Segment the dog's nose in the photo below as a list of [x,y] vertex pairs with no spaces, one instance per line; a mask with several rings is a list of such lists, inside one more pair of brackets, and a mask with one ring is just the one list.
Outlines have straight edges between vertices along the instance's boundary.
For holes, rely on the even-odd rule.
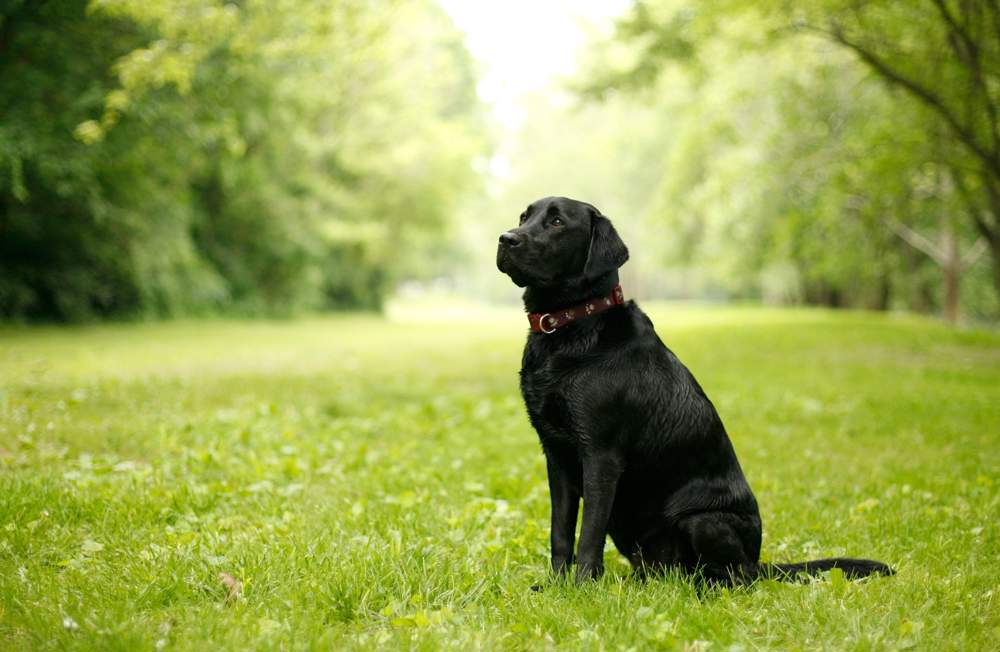
[[522,242],[521,236],[509,231],[501,234],[499,238],[500,244],[511,248],[519,246]]

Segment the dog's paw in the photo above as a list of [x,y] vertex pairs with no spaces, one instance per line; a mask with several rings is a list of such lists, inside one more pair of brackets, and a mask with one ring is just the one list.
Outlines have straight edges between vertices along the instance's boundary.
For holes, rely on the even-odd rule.
[[603,575],[604,569],[603,565],[580,564],[577,567],[574,579],[575,584],[580,585],[587,582],[597,580]]
[[551,560],[551,567],[554,575],[561,576],[568,574],[574,561],[573,557],[563,557],[553,556]]

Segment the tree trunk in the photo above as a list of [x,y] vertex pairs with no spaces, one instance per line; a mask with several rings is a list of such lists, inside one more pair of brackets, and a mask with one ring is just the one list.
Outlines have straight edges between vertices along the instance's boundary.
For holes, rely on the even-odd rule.
[[922,282],[921,265],[924,259],[920,255],[919,251],[904,242],[900,248],[904,266],[906,272],[903,278],[907,293],[907,302],[909,310],[916,313],[929,313],[933,307],[932,294],[927,290],[926,283]]
[[887,267],[883,267],[881,271],[876,295],[874,305],[875,310],[886,311],[890,308],[892,297],[892,277],[891,270]]
[[941,264],[944,274],[944,317],[947,322],[954,324],[958,323],[960,300],[960,283],[962,267],[962,263],[956,230],[955,218],[950,214],[945,220],[945,230],[943,236],[944,259]]
[[988,242],[990,249],[992,268],[993,266],[993,281],[998,298],[1000,298],[1000,233],[992,235],[994,237],[988,238]]

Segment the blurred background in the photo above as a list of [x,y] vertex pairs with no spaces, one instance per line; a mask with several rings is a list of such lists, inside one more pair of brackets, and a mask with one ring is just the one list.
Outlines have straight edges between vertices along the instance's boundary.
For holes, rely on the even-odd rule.
[[451,0],[4,0],[0,5],[0,321],[69,322],[209,315],[280,316],[336,310],[380,310],[398,298],[457,296],[477,303],[518,301],[518,291],[494,267],[495,242],[529,202],[543,195],[566,195],[592,202],[612,218],[633,252],[622,278],[628,295],[642,298],[806,304],[936,314],[951,322],[997,322],[1000,310],[1000,11],[990,0],[806,1],[556,0],[495,3]]

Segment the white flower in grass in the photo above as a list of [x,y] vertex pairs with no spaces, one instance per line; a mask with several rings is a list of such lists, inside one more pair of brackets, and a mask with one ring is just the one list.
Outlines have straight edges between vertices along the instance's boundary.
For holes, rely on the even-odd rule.
[[72,617],[68,616],[64,616],[62,620],[62,624],[64,628],[68,631],[75,631],[79,630],[79,625]]

